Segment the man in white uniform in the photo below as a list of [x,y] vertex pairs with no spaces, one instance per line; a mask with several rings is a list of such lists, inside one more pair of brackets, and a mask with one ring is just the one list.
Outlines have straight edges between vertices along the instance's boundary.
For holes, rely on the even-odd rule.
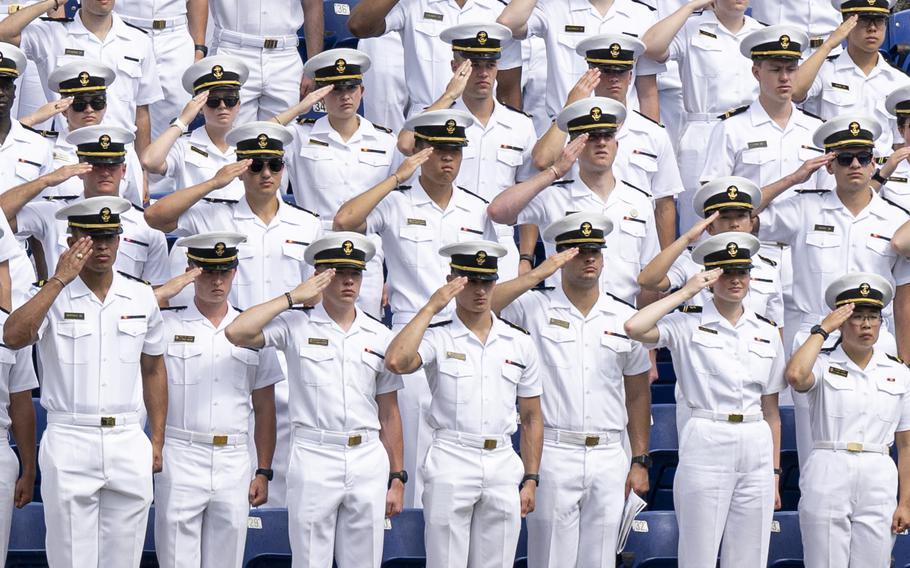
[[[59,210],[55,217],[68,220],[70,249],[61,256],[54,276],[32,288],[33,297],[8,317],[2,343],[14,349],[37,343],[42,361],[41,403],[47,412],[48,425],[41,442],[39,459],[47,536],[46,547],[49,565],[76,568],[114,566],[139,567],[149,507],[152,500],[152,473],[161,471],[167,401],[167,392],[162,317],[150,286],[113,271],[121,229],[120,216],[132,206],[120,197],[94,197]],[[143,400],[151,436],[151,443],[140,423]]]
[[[543,420],[540,403],[541,387],[537,350],[527,331],[495,316],[490,309],[499,258],[507,252],[494,241],[471,241],[444,246],[438,254],[451,259],[448,283],[436,291],[414,318],[399,332],[386,351],[386,367],[394,373],[408,374],[424,366],[432,397],[428,418],[435,439],[421,462],[426,485],[423,495],[427,565],[439,568],[512,568],[522,519],[534,510],[543,435]],[[456,307],[453,319],[431,324],[434,318],[454,299]],[[521,458],[512,449],[511,436],[517,429],[516,419],[521,423]]]

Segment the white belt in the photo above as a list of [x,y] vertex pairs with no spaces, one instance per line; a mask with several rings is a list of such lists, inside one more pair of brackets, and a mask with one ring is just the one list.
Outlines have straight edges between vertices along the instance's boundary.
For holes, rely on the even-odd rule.
[[225,30],[224,29],[215,31],[215,35],[220,43],[228,43],[240,46],[269,49],[287,49],[291,48],[296,49],[300,40],[297,35],[276,36],[272,37],[258,36]]
[[621,438],[621,432],[617,431],[592,433],[585,433],[554,429],[550,428],[544,428],[544,440],[553,442],[585,447],[604,446],[611,445],[619,442]]
[[511,437],[508,435],[482,435],[466,433],[453,430],[440,429],[434,431],[434,438],[436,439],[454,442],[468,447],[487,450],[491,450],[505,448],[511,448]]
[[748,414],[736,413],[722,413],[699,409],[691,409],[691,417],[703,418],[720,422],[740,423],[747,422],[756,422],[763,419],[763,414],[759,413]]
[[815,449],[832,450],[840,450],[855,453],[877,453],[887,455],[889,452],[889,446],[882,444],[871,444],[856,442],[844,442],[822,441],[817,441],[813,444]]
[[248,433],[226,434],[219,434],[195,432],[168,426],[166,428],[166,438],[171,438],[192,443],[198,443],[216,446],[222,446],[229,445],[234,446],[246,444],[248,439]]
[[152,19],[120,15],[121,19],[128,23],[146,30],[160,30],[169,29],[186,26],[188,21],[186,15],[170,18],[166,18]]
[[689,122],[714,122],[719,121],[718,115],[723,113],[686,113],[686,120]]
[[325,444],[350,447],[358,446],[367,442],[378,438],[378,431],[372,430],[366,430],[347,433],[303,428],[297,427],[294,433],[297,438]]
[[47,418],[47,424],[64,424],[82,426],[111,427],[117,427],[135,424],[139,424],[140,420],[139,413],[136,412],[112,415],[98,415],[82,414],[59,412],[49,412]]

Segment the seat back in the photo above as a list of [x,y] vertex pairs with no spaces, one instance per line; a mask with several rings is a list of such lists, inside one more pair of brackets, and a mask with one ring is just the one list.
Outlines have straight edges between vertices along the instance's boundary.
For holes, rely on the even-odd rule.
[[257,568],[290,566],[291,554],[288,529],[288,518],[286,509],[255,509],[250,511],[250,521],[247,533],[244,561],[244,568]]
[[804,566],[802,559],[803,553],[798,513],[793,511],[775,512],[769,547],[768,568],[800,568]]
[[[678,441],[676,425],[676,404],[653,404],[651,408],[652,418],[652,424],[650,440],[650,454],[653,462],[649,472],[650,487],[647,500],[649,504],[649,510],[673,510],[673,481],[678,463]],[[673,385],[665,385],[671,388]]]
[[31,568],[46,567],[45,541],[46,531],[42,504],[33,502],[20,509],[14,508],[13,511],[6,568]]
[[423,511],[419,509],[407,509],[391,519],[392,530],[385,532],[382,568],[413,568],[425,566],[426,561],[426,554],[424,540],[424,526]]
[[637,516],[622,555],[623,567],[628,568],[668,568],[677,566],[678,530],[675,513],[670,511],[644,511]]

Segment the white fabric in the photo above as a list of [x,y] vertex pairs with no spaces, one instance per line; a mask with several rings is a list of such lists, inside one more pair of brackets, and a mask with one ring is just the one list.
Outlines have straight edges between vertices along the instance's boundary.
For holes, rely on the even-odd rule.
[[53,171],[53,150],[54,142],[27,128],[16,120],[11,120],[10,130],[0,147],[0,165],[4,174],[0,181],[0,193],[4,192],[12,187],[28,182]]
[[752,15],[755,19],[768,25],[787,24],[801,29],[813,37],[819,37],[826,38],[843,20],[839,10],[833,7],[830,0],[776,0],[772,1],[756,2],[752,6]]
[[7,555],[14,503],[15,486],[19,473],[19,461],[15,453],[9,445],[7,438],[3,436],[0,440],[0,558],[6,559]]
[[122,16],[150,19],[172,19],[187,15],[187,2],[184,0],[132,0],[128,2],[118,3],[114,7],[115,12]]
[[364,116],[372,122],[390,129],[396,133],[401,130],[405,120],[404,112],[408,105],[408,91],[404,73],[404,50],[399,33],[388,33],[380,37],[360,39],[357,45],[358,50],[368,55],[372,61],[381,61],[381,65],[373,65],[364,73],[363,82],[365,90],[363,101]]
[[[216,28],[257,36],[268,37],[287,35],[295,35],[304,22],[303,3],[299,0],[209,0],[209,11],[211,18],[211,24]],[[253,13],[257,17],[250,17]]]
[[[169,150],[166,159],[166,177],[173,180],[176,190],[184,189],[201,183],[214,177],[221,168],[237,161],[234,147],[230,145],[224,153],[212,142],[205,127],[199,127],[187,136],[181,136]],[[208,198],[240,200],[244,194],[243,182],[235,177],[224,187],[206,194]]]
[[[2,432],[10,429],[12,423],[9,414],[10,395],[25,391],[29,391],[38,387],[38,383],[32,359],[32,350],[28,348],[13,350],[3,345],[0,349],[0,441],[5,441],[6,437]],[[9,315],[5,311],[0,310],[0,333]],[[0,532],[0,543],[6,543]],[[5,518],[1,509],[0,511],[0,520]]]
[[910,210],[910,163],[903,159],[898,165],[892,175],[887,178],[887,181],[880,190],[880,195],[906,210]]
[[194,63],[195,51],[194,42],[185,24],[161,30],[150,29],[143,27],[149,34],[157,66],[158,78],[164,97],[150,105],[151,141],[160,136],[169,126],[171,121],[178,117],[191,96],[182,86],[182,77],[187,68]]
[[[420,368],[412,374],[402,375],[404,387],[397,393],[402,426],[404,469],[409,472],[409,481],[405,486],[405,508],[423,508],[422,496],[424,489],[423,471],[420,465],[434,438],[433,429],[428,421],[429,410],[432,397],[424,369]],[[392,331],[394,336],[403,329],[407,321],[393,323]]]

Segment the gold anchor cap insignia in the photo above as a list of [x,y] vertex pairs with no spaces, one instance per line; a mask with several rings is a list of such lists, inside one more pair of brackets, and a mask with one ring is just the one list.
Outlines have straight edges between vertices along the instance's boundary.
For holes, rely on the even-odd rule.
[[220,65],[216,65],[212,67],[212,72],[213,76],[217,79],[221,79],[223,77],[224,71],[222,66]]
[[617,43],[612,43],[609,48],[610,56],[614,58],[618,58],[620,56],[621,50],[621,46]]
[[782,35],[779,39],[780,46],[784,49],[788,49],[790,42],[791,41],[789,36],[787,35]]
[[110,147],[111,143],[111,139],[109,135],[105,134],[103,134],[99,139],[99,144],[102,149],[107,149]]
[[859,135],[860,131],[860,126],[858,122],[854,121],[849,124],[849,131],[851,135],[855,136]]
[[736,257],[738,253],[738,246],[735,242],[731,242],[727,245],[726,249],[730,257]]
[[590,222],[583,222],[581,225],[580,229],[583,236],[587,237],[591,235],[592,233],[592,226]]
[[871,288],[869,284],[864,282],[859,287],[859,291],[861,295],[865,297],[869,295],[871,291]]
[[602,116],[602,112],[600,108],[598,107],[593,107],[590,112],[590,115],[593,120],[599,122]]
[[456,126],[456,122],[454,119],[450,119],[445,122],[445,124],[446,132],[451,135],[455,132]]
[[488,39],[488,33],[485,31],[479,31],[477,34],[476,38],[477,42],[481,45],[485,45]]
[[79,74],[78,78],[79,82],[83,87],[88,85],[90,80],[90,76],[88,72],[84,71],[83,71]]
[[727,195],[729,199],[736,199],[736,198],[738,194],[738,188],[734,185],[732,185],[727,188]]
[[263,133],[259,135],[258,134],[257,140],[259,148],[264,149],[268,146],[268,143],[269,139],[267,135]]
[[353,245],[352,241],[348,240],[347,240],[342,243],[342,249],[345,255],[349,256],[352,254],[353,250]]
[[345,71],[346,67],[346,63],[345,59],[341,58],[340,58],[338,59],[337,59],[335,64],[335,68],[338,73],[342,73]]
[[221,242],[217,242],[214,247],[214,251],[217,256],[223,256],[225,249],[226,248],[225,243]]
[[105,207],[100,210],[100,217],[102,222],[105,223],[109,222],[111,217],[111,212],[110,208],[106,207]]
[[483,266],[485,263],[487,258],[487,254],[485,251],[481,250],[476,254],[476,258],[475,259],[478,266]]

